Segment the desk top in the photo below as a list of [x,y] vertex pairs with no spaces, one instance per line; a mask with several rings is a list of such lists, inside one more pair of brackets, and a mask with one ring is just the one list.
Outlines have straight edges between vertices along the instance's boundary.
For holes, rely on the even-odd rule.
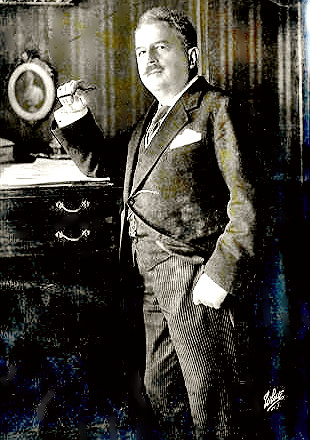
[[0,188],[21,187],[38,185],[61,184],[71,182],[109,182],[111,178],[91,178],[84,175],[77,167],[71,159],[60,159],[38,158],[33,163],[0,163]]

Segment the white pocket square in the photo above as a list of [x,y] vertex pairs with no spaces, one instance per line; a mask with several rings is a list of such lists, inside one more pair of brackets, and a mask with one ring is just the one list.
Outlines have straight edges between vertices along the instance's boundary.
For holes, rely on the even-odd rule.
[[202,136],[201,133],[195,131],[195,130],[190,129],[186,129],[172,141],[170,145],[170,149],[174,149],[200,141]]

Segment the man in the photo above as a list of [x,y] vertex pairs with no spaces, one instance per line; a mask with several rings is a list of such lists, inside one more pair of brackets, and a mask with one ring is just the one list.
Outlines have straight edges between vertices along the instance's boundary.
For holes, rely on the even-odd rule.
[[[145,393],[150,401],[161,430],[160,439],[186,438],[186,416],[188,408],[194,428],[194,436],[198,439],[224,439],[241,438],[233,416],[236,403],[237,366],[233,318],[225,297],[235,291],[241,268],[246,267],[253,256],[253,242],[255,219],[253,204],[253,189],[243,176],[240,153],[229,113],[229,100],[197,74],[198,54],[196,33],[188,18],[181,13],[163,8],[155,8],[148,11],[141,17],[135,32],[136,55],[140,79],[156,99],[144,119],[138,123],[129,140],[124,185],[124,207],[122,215],[122,242],[129,235],[135,264],[144,282],[143,306],[146,343],[146,360],[144,378]],[[54,113],[58,128],[53,132],[82,170],[90,176],[108,176],[120,165],[121,146],[110,144],[96,125],[87,107],[83,91],[85,84],[80,81],[72,81],[58,88],[58,96],[63,107]]]

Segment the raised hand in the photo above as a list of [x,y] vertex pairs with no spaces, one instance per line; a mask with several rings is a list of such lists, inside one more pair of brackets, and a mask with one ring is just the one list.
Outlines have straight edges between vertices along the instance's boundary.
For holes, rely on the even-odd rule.
[[95,89],[95,86],[88,85],[85,81],[81,80],[72,80],[58,87],[57,92],[57,96],[65,111],[69,113],[79,112],[85,109],[88,104],[86,96],[87,91]]

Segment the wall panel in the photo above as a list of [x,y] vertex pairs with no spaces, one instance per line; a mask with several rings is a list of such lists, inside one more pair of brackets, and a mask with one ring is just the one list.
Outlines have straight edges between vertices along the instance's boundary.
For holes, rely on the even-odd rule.
[[231,92],[234,96],[252,104],[252,111],[257,115],[257,129],[270,134],[269,143],[273,153],[272,159],[277,169],[270,172],[284,173],[285,178],[290,177],[299,179],[302,165],[300,152],[302,135],[302,125],[300,119],[302,97],[301,88],[302,81],[300,70],[302,64],[300,23],[301,19],[298,2],[273,2],[272,0],[248,1],[209,0],[199,2],[202,51],[202,70],[211,82]]

